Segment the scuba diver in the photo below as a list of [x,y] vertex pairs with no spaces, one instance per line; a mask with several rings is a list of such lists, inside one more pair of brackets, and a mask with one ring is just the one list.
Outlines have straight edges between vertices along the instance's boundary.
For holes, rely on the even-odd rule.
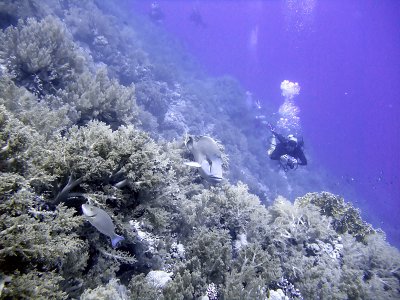
[[165,16],[162,10],[161,9],[160,5],[158,2],[154,2],[151,4],[151,8],[148,14],[151,20],[155,23],[160,24],[164,22]]
[[205,21],[204,23],[203,18],[198,8],[196,7],[194,7],[191,12],[189,19],[192,23],[198,27],[206,28],[207,27]]
[[304,144],[303,140],[296,138],[292,133],[286,137],[276,132],[272,126],[269,123],[268,125],[273,135],[271,142],[271,145],[267,152],[269,156],[272,160],[279,160],[280,164],[286,173],[290,169],[297,169],[298,165],[307,165],[307,160],[305,156],[302,148]]

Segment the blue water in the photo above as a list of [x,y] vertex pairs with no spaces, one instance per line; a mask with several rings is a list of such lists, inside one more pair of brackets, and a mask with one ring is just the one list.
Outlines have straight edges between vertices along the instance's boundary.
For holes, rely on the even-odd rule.
[[[302,129],[311,163],[326,168],[335,187],[335,192],[343,195],[361,209],[363,217],[376,227],[380,227],[386,232],[391,243],[400,246],[400,157],[400,123],[398,118],[400,111],[400,1],[345,0],[333,1],[159,1],[165,17],[160,25],[177,37],[205,68],[210,75],[218,76],[228,74],[233,76],[268,108],[277,111],[282,101],[280,83],[286,79],[300,84],[301,91],[295,102],[302,109],[300,114]],[[140,1],[131,5],[132,10],[148,13],[152,1]],[[199,26],[190,21],[189,17],[194,8],[198,9],[205,25]]]

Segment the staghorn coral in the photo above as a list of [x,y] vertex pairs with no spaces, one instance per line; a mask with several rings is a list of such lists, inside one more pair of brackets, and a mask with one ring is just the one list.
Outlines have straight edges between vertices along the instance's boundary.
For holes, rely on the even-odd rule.
[[323,239],[330,239],[336,236],[336,232],[329,227],[329,219],[325,217],[321,217],[317,208],[309,204],[307,207],[299,206],[297,202],[293,204],[289,201],[282,197],[278,197],[269,209],[270,216],[270,228],[274,231],[273,239],[283,245],[302,245],[304,241],[308,240]]
[[150,285],[151,285],[155,288],[160,289],[164,288],[167,283],[171,280],[171,277],[172,273],[170,273],[160,270],[154,270],[156,271],[151,271],[146,275],[146,279]]
[[[136,30],[108,12],[116,8],[110,3],[106,9],[107,13],[98,7],[106,4],[97,3],[97,5],[91,1],[87,1],[84,3],[70,3],[69,9],[64,12],[65,22],[76,40],[82,43],[93,58],[94,62],[99,62],[107,64],[113,78],[118,78],[122,85],[129,85],[133,82],[136,83],[145,80],[153,79],[155,77],[153,65],[150,63],[147,52],[142,49],[142,41],[138,39]],[[117,30],[119,34],[114,34]]]

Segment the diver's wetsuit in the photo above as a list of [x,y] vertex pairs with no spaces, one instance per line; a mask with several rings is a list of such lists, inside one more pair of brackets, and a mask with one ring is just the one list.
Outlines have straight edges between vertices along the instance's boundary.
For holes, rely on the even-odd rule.
[[307,160],[301,147],[298,143],[295,148],[291,151],[289,151],[288,142],[290,141],[284,137],[284,136],[273,131],[273,133],[278,140],[279,142],[276,146],[275,148],[270,155],[269,155],[271,159],[276,160],[280,160],[281,156],[282,156],[286,154],[296,159],[299,165],[307,165]]

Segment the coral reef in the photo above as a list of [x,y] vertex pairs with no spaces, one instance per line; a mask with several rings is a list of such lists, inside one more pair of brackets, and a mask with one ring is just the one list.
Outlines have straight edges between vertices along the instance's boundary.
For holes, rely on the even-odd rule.
[[88,289],[81,295],[80,299],[83,300],[94,300],[98,299],[111,300],[123,300],[128,299],[128,292],[125,286],[120,284],[119,284],[117,279],[111,279],[107,284],[103,286],[99,286],[94,289]]
[[332,217],[331,225],[339,234],[349,233],[355,237],[357,241],[365,241],[368,236],[377,232],[373,229],[371,225],[362,220],[359,210],[354,207],[349,203],[346,203],[343,198],[327,192],[323,192],[321,193],[308,193],[302,197],[298,198],[297,201],[302,205],[312,204],[320,208],[320,214],[327,216]]
[[[299,176],[279,173],[269,165],[265,153],[265,139],[259,131],[255,131],[246,93],[233,78],[207,78],[162,30],[136,14],[130,15],[113,2],[91,1],[52,1],[23,0],[0,3],[0,58],[0,299],[9,299],[332,299],[393,299],[399,297],[400,252],[388,244],[383,233],[362,220],[359,211],[340,197],[327,192],[303,194],[310,186],[323,191],[320,176],[302,170]],[[188,133],[195,135],[210,135],[218,141],[224,169],[224,180],[212,186],[183,164],[191,158],[183,143]],[[83,218],[81,206],[87,203],[96,206],[109,216],[116,229],[124,238],[114,249],[108,239]],[[298,84],[282,82],[282,94],[288,102],[300,92]],[[298,111],[290,105],[282,109],[296,115]],[[292,203],[287,199],[302,195]]]
[[[117,127],[122,124],[133,123],[139,113],[136,105],[134,85],[122,86],[114,79],[109,79],[106,67],[100,68],[94,72],[89,70],[91,61],[74,41],[64,24],[56,18],[49,16],[40,21],[30,18],[26,22],[20,21],[16,27],[11,26],[0,33],[0,62],[5,68],[5,75],[1,79],[3,104],[9,109],[20,116],[22,121],[28,123],[46,134],[56,133],[66,129],[73,124],[85,123],[92,119],[97,119]],[[7,102],[17,96],[21,101]]]
[[28,18],[25,22],[20,21],[16,27],[12,26],[5,29],[0,36],[1,43],[0,54],[1,60],[18,83],[24,86],[36,95],[41,96],[48,94],[53,94],[60,88],[64,87],[69,81],[74,79],[74,74],[82,72],[84,57],[79,54],[73,41],[64,24],[55,18],[48,17],[42,21],[38,21],[32,18]]

